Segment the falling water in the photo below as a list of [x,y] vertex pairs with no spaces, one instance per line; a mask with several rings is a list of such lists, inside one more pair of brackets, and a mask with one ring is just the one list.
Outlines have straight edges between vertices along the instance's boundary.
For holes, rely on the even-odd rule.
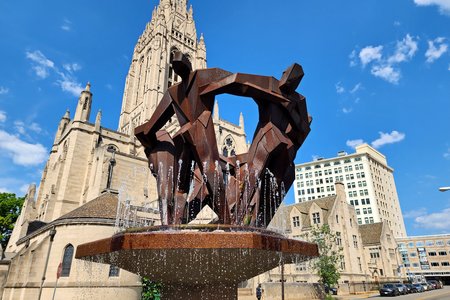
[[235,213],[236,215],[235,220],[235,224],[238,224],[238,214],[240,198],[240,162],[238,159],[236,162],[236,169],[235,173],[236,179],[236,191],[235,200],[236,198],[235,207]]

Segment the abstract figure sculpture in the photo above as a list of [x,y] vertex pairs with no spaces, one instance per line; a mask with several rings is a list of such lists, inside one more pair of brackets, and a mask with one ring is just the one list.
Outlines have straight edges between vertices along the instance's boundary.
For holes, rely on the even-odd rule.
[[[304,75],[301,65],[294,64],[287,69],[280,80],[271,77],[237,73],[233,74],[224,70],[216,68],[192,71],[190,62],[182,53],[178,52],[174,56],[173,65],[174,71],[182,78],[181,82],[168,89],[150,120],[135,130],[135,134],[145,148],[151,170],[158,180],[161,217],[163,224],[179,224],[189,222],[205,205],[209,205],[219,217],[219,223],[263,227],[267,226],[284,197],[283,189],[289,189],[294,179],[294,159],[298,150],[310,131],[311,117],[308,116],[305,98],[295,91]],[[259,120],[249,152],[232,157],[219,156],[212,118],[212,112],[215,96],[220,94],[229,94],[251,98],[257,103],[259,111]],[[181,128],[172,136],[160,129],[175,115]]]

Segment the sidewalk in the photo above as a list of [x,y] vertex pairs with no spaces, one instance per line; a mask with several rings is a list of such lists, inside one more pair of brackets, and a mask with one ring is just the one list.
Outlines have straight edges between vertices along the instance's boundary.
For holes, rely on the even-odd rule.
[[373,297],[379,295],[379,292],[377,291],[370,291],[372,292],[363,293],[355,295],[351,295],[333,296],[338,300],[342,300],[359,299],[365,299]]

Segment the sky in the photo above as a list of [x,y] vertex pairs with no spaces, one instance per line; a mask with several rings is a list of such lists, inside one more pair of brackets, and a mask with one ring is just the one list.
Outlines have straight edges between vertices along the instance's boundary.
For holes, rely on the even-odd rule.
[[[297,91],[307,98],[308,110],[313,119],[311,132],[297,155],[296,163],[306,162],[318,157],[334,157],[339,150],[354,152],[354,147],[363,142],[369,143],[387,157],[388,163],[393,169],[398,193],[408,235],[417,235],[450,233],[450,192],[439,192],[438,187],[450,185],[450,0],[370,0],[324,1],[285,0],[281,1],[257,0],[192,1],[198,34],[204,33],[209,67],[218,67],[234,72],[252,73],[280,77],[283,70],[296,61],[304,67],[305,76]],[[0,1],[0,191],[24,195],[30,182],[39,184],[42,171],[51,148],[58,123],[67,109],[74,113],[79,93],[89,80],[94,96],[91,119],[100,108],[103,112],[102,126],[117,129],[124,85],[134,46],[150,17],[157,0],[43,1]],[[239,112],[244,113],[247,134],[250,141],[257,119],[257,107],[247,99],[227,97],[219,99],[221,117],[238,124]],[[286,203],[293,203],[292,190],[287,196]]]

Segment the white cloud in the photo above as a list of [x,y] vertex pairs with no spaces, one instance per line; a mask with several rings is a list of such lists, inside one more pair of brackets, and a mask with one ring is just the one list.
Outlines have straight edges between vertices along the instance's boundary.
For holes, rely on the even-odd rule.
[[375,140],[370,144],[375,148],[379,148],[384,145],[389,144],[396,143],[401,141],[405,139],[405,134],[394,130],[390,133],[386,133],[380,132],[380,138],[379,138]]
[[342,112],[346,114],[350,113],[354,110],[350,107],[348,108],[344,107],[343,109],[342,107]]
[[370,70],[371,74],[394,84],[398,84],[401,77],[401,72],[398,64],[410,61],[418,51],[418,38],[414,37],[407,33],[406,36],[401,40],[396,41],[394,48],[391,55],[385,55],[385,48],[391,48],[391,46],[387,47],[382,45],[376,46],[365,46],[359,53],[359,58],[363,67],[369,64],[371,66]]
[[373,61],[377,61],[381,60],[382,56],[382,54],[383,46],[377,46],[375,47],[371,46],[367,46],[360,51],[359,56],[360,59],[363,66],[364,66]]
[[449,227],[450,229],[450,208],[447,208],[440,212],[422,215],[415,218],[415,222],[416,226],[423,228],[431,229],[435,229],[448,230]]
[[71,63],[67,64],[64,64],[63,67],[65,70],[71,73],[81,70],[82,67],[77,63]]
[[390,65],[383,65],[385,66],[379,65],[374,65],[371,70],[371,74],[377,77],[379,77],[389,82],[394,84],[398,84],[401,74],[399,70],[395,69]]
[[49,70],[54,68],[55,67],[54,62],[45,57],[45,56],[41,51],[37,50],[36,50],[32,52],[27,51],[26,53],[26,57],[34,63],[32,67],[36,74],[39,78],[44,79],[48,77],[49,75]]
[[40,144],[33,144],[23,141],[17,137],[6,132],[0,129],[0,150],[10,156],[15,164],[25,166],[31,166],[40,164],[46,160],[48,151],[45,147]]
[[1,111],[0,112],[0,122],[5,122],[7,118],[6,113],[7,112]]
[[364,142],[362,139],[356,139],[354,140],[347,140],[346,145],[351,148],[355,148],[360,145],[365,143]]
[[441,13],[444,14],[450,15],[450,0],[414,0],[415,4],[419,6],[425,6],[434,5],[438,6]]
[[26,131],[24,122],[18,120],[14,122],[14,126],[18,133],[22,134],[22,135],[26,134]]
[[427,214],[427,209],[423,207],[416,209],[403,213],[403,217],[406,219],[413,219]]
[[448,51],[448,44],[444,43],[445,39],[441,37],[439,37],[434,40],[430,41],[429,39],[428,44],[428,48],[425,54],[426,60],[429,63],[431,63],[438,59],[445,53]]
[[416,40],[408,34],[407,34],[405,38],[401,41],[397,41],[396,46],[396,48],[394,54],[388,58],[388,60],[389,64],[396,63],[398,63],[408,61],[414,56],[418,49],[418,44]]
[[51,69],[60,77],[56,80],[56,84],[64,91],[70,93],[75,96],[78,96],[83,89],[81,85],[72,75],[72,73],[81,69],[81,67],[78,63],[66,64],[63,65],[63,69],[67,72],[60,71],[51,60],[47,59],[41,51],[37,50],[32,52],[26,52],[26,57],[33,62],[33,69],[36,73],[37,76],[43,79],[49,76]]
[[396,26],[401,26],[401,22],[399,21],[394,21],[393,25]]
[[345,88],[342,86],[341,82],[337,82],[339,83],[336,83],[335,87],[336,89],[336,93],[341,94],[345,92]]
[[37,133],[41,133],[42,131],[42,129],[38,123],[32,122],[28,128],[34,132]]
[[357,57],[356,52],[354,49],[349,56],[350,60],[350,66],[353,67],[357,65]]
[[56,81],[59,86],[60,86],[62,90],[70,93],[75,96],[79,96],[81,92],[84,89],[80,83],[70,76],[66,75],[67,74],[60,73],[61,77],[61,79]]
[[28,125],[24,122],[20,120],[16,120],[15,122],[14,120],[14,126],[17,132],[22,135],[27,135],[27,131],[30,130],[34,132],[39,134],[40,133],[43,131],[39,124],[35,122],[32,122],[32,123]]
[[0,87],[0,95],[3,95],[8,93],[9,91],[9,89],[5,87],[1,86]]
[[71,31],[71,26],[72,22],[66,18],[63,21],[63,23],[60,28],[65,31]]
[[362,89],[362,84],[360,83],[358,83],[349,91],[352,95],[353,94]]
[[443,156],[445,159],[449,159],[450,161],[450,147],[449,149],[448,147],[447,152],[444,153]]

